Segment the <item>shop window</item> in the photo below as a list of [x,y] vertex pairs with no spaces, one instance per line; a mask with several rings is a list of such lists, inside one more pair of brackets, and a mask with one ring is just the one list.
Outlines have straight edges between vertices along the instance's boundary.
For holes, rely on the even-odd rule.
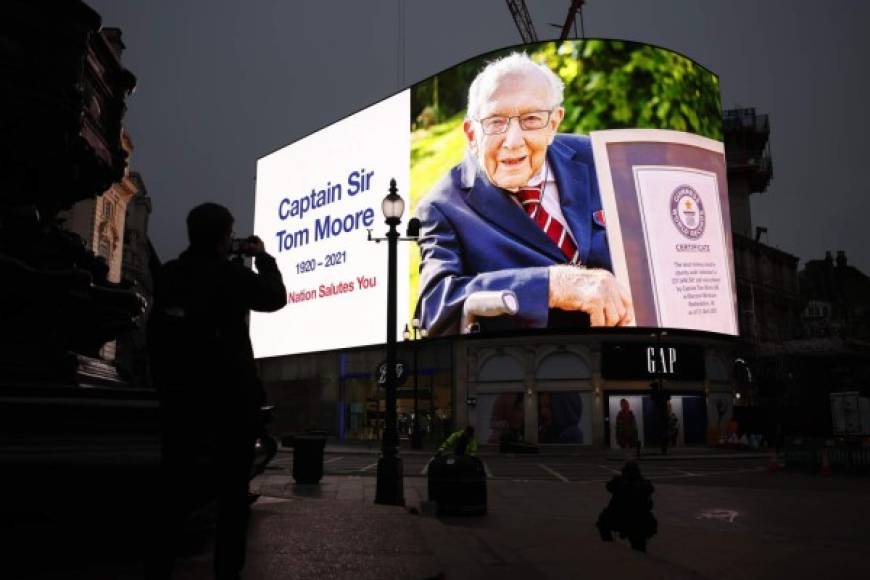
[[706,443],[707,421],[707,414],[704,396],[687,396],[672,396],[667,404],[667,422],[662,426],[661,418],[651,397],[643,396],[643,424],[644,433],[643,437],[647,445],[656,447],[660,445],[660,440],[663,434],[667,438],[669,447],[679,447],[689,445],[701,445]]
[[563,444],[588,445],[592,443],[592,419],[592,394],[588,392],[539,392],[538,397],[538,442],[542,444]]
[[523,391],[497,394],[478,394],[477,399],[477,440],[484,444],[498,444],[503,441],[524,441],[525,417]]
[[[380,440],[383,435],[386,405],[384,387],[379,387],[369,377],[344,378],[338,429],[340,437],[350,440]],[[449,370],[438,370],[431,372],[424,368],[417,378],[417,395],[416,414],[419,430],[426,446],[438,446],[452,431],[454,426],[452,414],[452,394],[451,375]],[[411,437],[415,416],[414,378],[412,375],[397,391],[397,427],[401,440]]]
[[610,448],[634,449],[638,441],[642,447],[660,447],[662,435],[667,438],[669,448],[704,444],[707,440],[708,414],[704,397],[699,395],[672,395],[667,404],[667,420],[663,425],[660,413],[651,397],[647,395],[610,394],[608,398],[608,413]]

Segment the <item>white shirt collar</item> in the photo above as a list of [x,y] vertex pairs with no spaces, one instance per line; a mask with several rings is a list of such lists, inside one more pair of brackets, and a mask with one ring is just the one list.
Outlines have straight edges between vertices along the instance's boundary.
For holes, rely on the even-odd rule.
[[537,173],[533,175],[529,180],[529,187],[542,188],[545,182],[550,184],[556,181],[550,169],[547,159]]

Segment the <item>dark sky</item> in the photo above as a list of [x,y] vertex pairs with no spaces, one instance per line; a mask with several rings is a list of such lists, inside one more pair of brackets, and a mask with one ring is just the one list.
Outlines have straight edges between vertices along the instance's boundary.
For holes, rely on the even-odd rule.
[[[139,78],[136,92],[128,101],[127,125],[135,144],[132,166],[142,173],[154,202],[151,234],[162,260],[175,256],[186,244],[182,219],[193,205],[210,200],[225,204],[236,214],[239,234],[251,229],[256,159],[430,75],[470,57],[521,41],[504,0],[404,0],[352,0],[258,0],[213,2],[186,0],[85,0],[103,15],[104,25],[121,27],[126,47],[124,63]],[[870,275],[870,193],[864,171],[870,164],[867,69],[870,59],[870,2],[855,0],[806,1],[799,0],[589,0],[584,12],[586,35],[648,42],[682,52],[720,75],[724,107],[752,107],[771,116],[774,179],[767,193],[753,196],[753,224],[769,227],[769,243],[805,260],[823,257],[825,250],[845,250],[851,263]],[[559,35],[548,23],[563,22],[570,0],[526,0],[541,40]],[[398,50],[402,29],[405,49],[402,59]]]

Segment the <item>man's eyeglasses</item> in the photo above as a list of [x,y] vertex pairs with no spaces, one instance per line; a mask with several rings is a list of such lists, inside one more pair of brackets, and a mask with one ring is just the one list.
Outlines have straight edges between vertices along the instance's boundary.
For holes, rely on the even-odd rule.
[[508,129],[512,119],[517,119],[521,129],[528,131],[543,129],[548,124],[552,111],[550,110],[545,110],[541,111],[534,111],[515,116],[505,116],[497,115],[478,120],[481,126],[485,135],[490,135],[505,133]]

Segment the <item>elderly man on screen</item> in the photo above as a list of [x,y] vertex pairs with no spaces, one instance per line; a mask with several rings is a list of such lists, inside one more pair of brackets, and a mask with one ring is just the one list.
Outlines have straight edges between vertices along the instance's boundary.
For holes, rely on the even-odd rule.
[[416,212],[422,223],[419,310],[430,335],[456,334],[465,298],[478,291],[513,290],[520,304],[513,321],[519,328],[614,326],[631,324],[635,315],[630,297],[613,276],[590,141],[586,136],[556,133],[564,114],[562,81],[548,68],[534,62],[525,54],[516,53],[488,65],[475,79],[469,89],[467,115],[463,127],[469,145],[464,161],[455,167],[423,198]]

